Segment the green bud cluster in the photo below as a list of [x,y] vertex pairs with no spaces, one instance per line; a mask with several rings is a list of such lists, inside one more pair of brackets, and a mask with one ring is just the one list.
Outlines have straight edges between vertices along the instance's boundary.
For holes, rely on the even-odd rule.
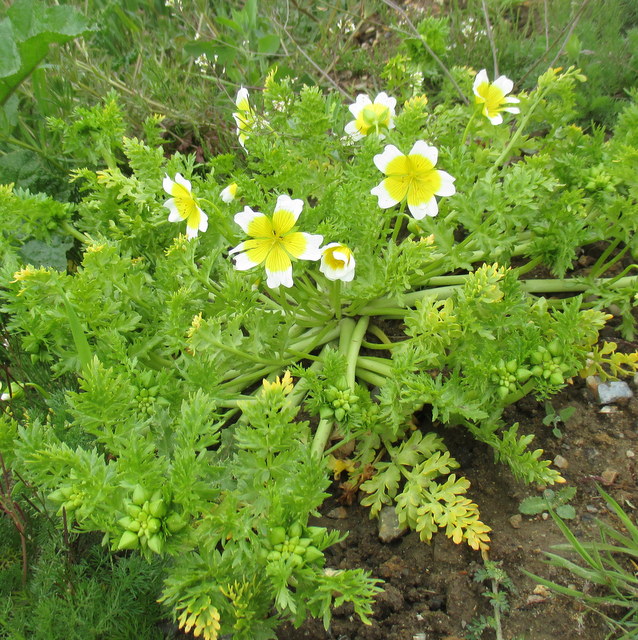
[[81,489],[74,485],[66,485],[52,492],[48,497],[52,501],[61,503],[56,515],[61,516],[65,510],[68,516],[72,514],[84,503],[87,494]]
[[564,362],[561,348],[558,340],[554,340],[545,347],[541,347],[535,352],[531,354],[530,359],[532,366],[531,371],[534,376],[547,380],[554,385],[561,385],[565,383],[564,375],[569,369],[569,365]]
[[530,355],[529,362],[521,364],[514,359],[507,361],[501,360],[490,368],[490,379],[497,387],[497,393],[503,399],[515,391],[531,377],[541,378],[556,386],[564,384],[565,380],[564,376],[569,369],[569,365],[564,362],[560,342],[556,339],[551,342],[546,347],[542,346]]
[[117,545],[117,550],[137,549],[148,550],[162,555],[167,535],[177,533],[187,525],[181,515],[174,512],[170,514],[167,502],[163,498],[160,490],[152,493],[141,485],[137,485],[130,500],[125,507],[127,515],[119,519],[118,523],[124,530]]
[[317,561],[323,557],[323,552],[316,547],[324,537],[325,529],[321,527],[304,527],[299,523],[295,523],[287,530],[283,527],[273,527],[268,534],[268,546],[270,550],[266,556],[267,562],[275,562],[279,561],[291,563],[295,567],[300,567]]
[[350,388],[345,378],[341,378],[336,385],[328,387],[325,393],[326,403],[322,409],[321,414],[321,418],[328,418],[333,416],[337,422],[342,422],[351,411],[356,408],[359,402],[359,398]]
[[497,392],[500,397],[503,398],[517,390],[520,384],[524,384],[532,374],[530,370],[523,366],[520,366],[516,360],[512,360],[505,362],[501,359],[497,364],[491,367],[490,372],[490,379],[497,387]]

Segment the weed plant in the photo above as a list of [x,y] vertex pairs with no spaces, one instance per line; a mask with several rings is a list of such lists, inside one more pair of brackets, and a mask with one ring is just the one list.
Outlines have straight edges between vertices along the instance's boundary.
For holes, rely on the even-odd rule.
[[[452,91],[400,101],[386,92],[346,99],[342,91],[302,85],[271,68],[259,92],[241,87],[225,112],[228,130],[237,135],[232,153],[184,154],[165,142],[162,116],[148,116],[131,131],[119,96],[111,92],[97,105],[74,104],[70,116],[47,119],[63,156],[78,165],[70,174],[75,197],[60,199],[11,183],[0,186],[2,303],[7,341],[6,388],[0,419],[0,450],[7,469],[2,497],[8,514],[38,504],[31,530],[15,517],[20,541],[31,543],[47,521],[62,533],[28,548],[32,594],[43,611],[37,623],[45,630],[60,610],[75,607],[108,635],[94,594],[106,590],[113,611],[137,594],[148,620],[122,618],[121,627],[142,638],[156,621],[155,591],[136,579],[121,594],[117,587],[141,561],[163,578],[159,599],[182,628],[210,640],[229,634],[237,640],[271,638],[282,619],[299,626],[307,616],[319,617],[329,627],[332,607],[350,601],[361,621],[369,622],[379,581],[360,569],[333,569],[326,550],[344,537],[308,522],[325,501],[332,474],[345,471],[350,496],[361,492],[373,518],[384,505],[393,505],[400,521],[429,542],[436,531],[485,553],[491,533],[442,437],[414,422],[416,412],[428,405],[435,420],[488,445],[518,480],[549,485],[564,481],[520,425],[504,422],[505,408],[528,394],[545,401],[577,376],[635,374],[638,354],[618,353],[614,343],[597,343],[612,304],[623,336],[634,335],[637,173],[636,104],[627,102],[612,132],[574,126],[584,75],[575,67],[545,70],[531,89],[514,94],[511,80],[466,67],[449,73],[466,97]],[[264,50],[254,59],[219,34],[205,47],[218,47],[254,83],[286,41],[275,40],[252,2],[216,15],[215,22]],[[32,632],[15,589],[15,565],[7,581],[16,605],[7,619],[20,634]],[[595,246],[598,252],[588,273],[572,274],[575,257]],[[69,565],[67,535],[93,549]],[[127,12],[109,4],[114,19],[126,24]],[[51,585],[77,584],[74,596]],[[538,268],[551,278],[530,277]],[[157,16],[171,7],[155,4]]]
[[[585,542],[579,539],[559,516],[552,512],[552,516],[566,539],[566,543],[552,547],[559,553],[545,552],[550,565],[567,570],[574,578],[595,586],[593,591],[581,590],[529,574],[539,582],[559,593],[577,599],[604,617],[610,628],[609,638],[613,637],[628,640],[635,638],[638,631],[638,605],[637,592],[638,582],[635,569],[638,555],[638,529],[632,519],[616,500],[599,487],[599,491],[605,502],[611,521],[599,519],[598,524],[600,540],[592,542]],[[620,615],[614,612],[619,609]]]

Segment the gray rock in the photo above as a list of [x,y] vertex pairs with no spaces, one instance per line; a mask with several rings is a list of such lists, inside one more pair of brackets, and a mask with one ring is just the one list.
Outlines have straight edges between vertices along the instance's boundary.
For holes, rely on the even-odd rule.
[[623,381],[609,381],[607,382],[602,382],[598,385],[597,394],[599,403],[604,405],[616,403],[619,404],[626,404],[633,397],[633,393],[627,383]]
[[407,532],[408,528],[405,526],[400,524],[394,507],[390,506],[384,506],[379,513],[379,522],[378,535],[380,540],[384,543],[389,543],[400,538]]

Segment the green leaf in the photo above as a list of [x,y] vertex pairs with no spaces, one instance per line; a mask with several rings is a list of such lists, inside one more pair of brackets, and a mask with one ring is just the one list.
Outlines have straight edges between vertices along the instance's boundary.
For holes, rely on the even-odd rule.
[[58,236],[53,236],[49,242],[43,242],[39,240],[30,240],[21,247],[20,253],[24,259],[25,263],[30,264],[36,267],[51,267],[59,271],[65,271],[67,267],[67,263],[66,252],[73,246],[73,242]]
[[19,85],[35,68],[47,54],[50,44],[63,44],[92,29],[84,17],[72,7],[66,6],[48,7],[36,0],[18,0],[7,10],[7,17],[0,25],[0,39],[8,49],[8,56],[3,55],[3,60],[0,64],[0,105],[4,104]]
[[266,54],[273,54],[277,52],[280,46],[280,41],[279,37],[275,34],[270,34],[263,37],[259,38],[258,43],[258,49],[259,53]]
[[20,55],[13,36],[13,31],[10,19],[6,18],[0,22],[0,40],[3,44],[3,52],[0,58],[0,79],[16,73],[20,68]]
[[557,515],[564,519],[574,519],[576,516],[576,512],[573,506],[569,505],[561,505],[555,509]]

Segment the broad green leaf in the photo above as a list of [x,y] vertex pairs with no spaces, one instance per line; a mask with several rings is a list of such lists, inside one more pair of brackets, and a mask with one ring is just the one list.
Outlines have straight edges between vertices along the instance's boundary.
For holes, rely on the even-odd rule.
[[7,10],[7,16],[1,25],[9,25],[0,28],[0,40],[7,43],[9,54],[4,63],[0,63],[0,105],[4,104],[15,89],[35,68],[47,54],[50,44],[63,44],[92,29],[85,18],[73,8],[68,6],[48,7],[36,0],[18,0]]
[[259,53],[266,54],[273,54],[277,52],[280,46],[280,40],[278,36],[274,34],[270,34],[263,37],[259,38],[258,43],[258,49]]
[[20,68],[20,57],[17,46],[14,39],[12,26],[9,19],[6,18],[0,22],[0,42],[2,42],[3,51],[0,57],[0,78],[6,77],[16,73]]

